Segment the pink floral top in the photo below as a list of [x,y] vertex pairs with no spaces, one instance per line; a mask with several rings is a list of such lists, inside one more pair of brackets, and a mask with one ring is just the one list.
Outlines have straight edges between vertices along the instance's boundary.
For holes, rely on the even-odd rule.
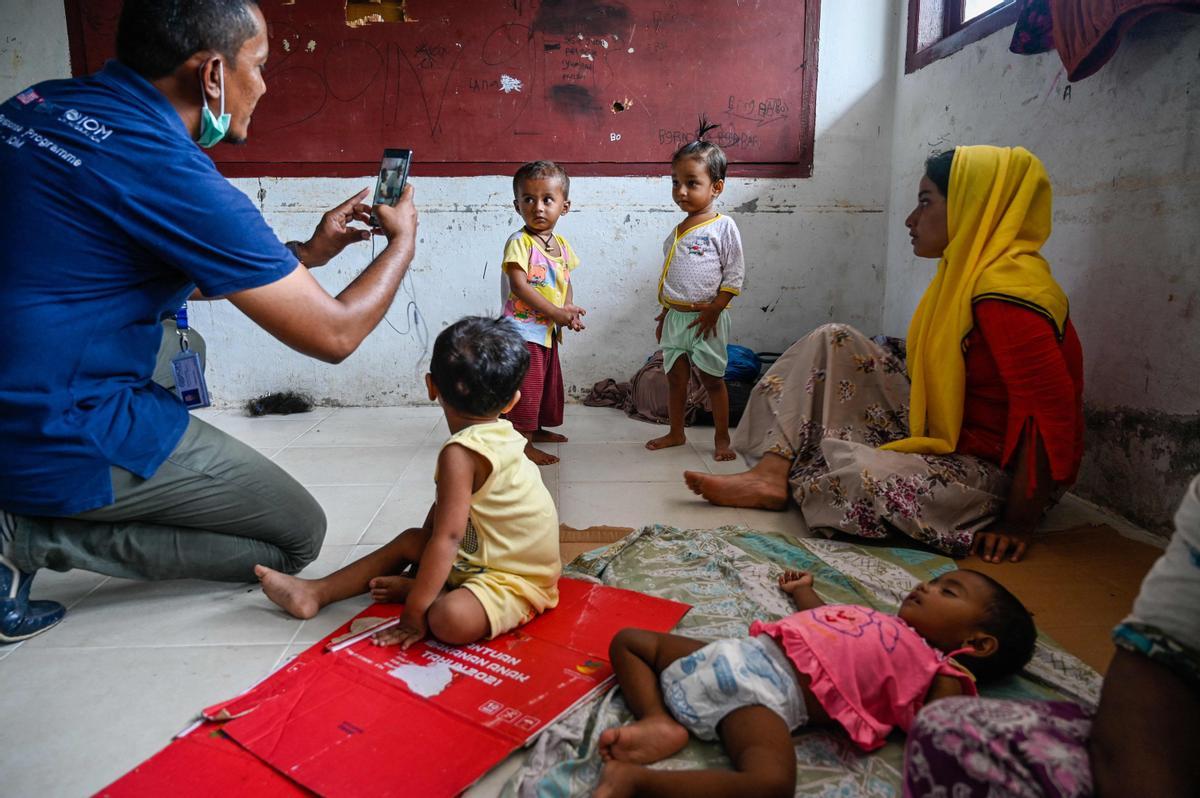
[[973,678],[927,642],[913,628],[895,616],[858,605],[827,605],[800,612],[776,622],[753,622],[749,635],[767,634],[779,643],[799,672],[809,676],[812,693],[831,718],[843,726],[857,745],[868,751],[881,747],[894,726],[907,732],[938,673],[960,679],[964,695],[978,695]]

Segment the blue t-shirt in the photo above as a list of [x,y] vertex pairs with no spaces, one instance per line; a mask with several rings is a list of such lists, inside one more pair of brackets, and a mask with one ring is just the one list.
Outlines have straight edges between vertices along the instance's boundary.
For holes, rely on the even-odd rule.
[[41,83],[0,104],[0,394],[0,509],[27,515],[63,516],[112,503],[111,465],[148,479],[180,441],[188,423],[187,410],[176,396],[151,381],[161,337],[160,316],[179,306],[195,287],[213,297],[276,282],[299,265],[246,196],[226,181],[192,140],[176,111],[155,87],[121,63],[112,62],[90,77]]

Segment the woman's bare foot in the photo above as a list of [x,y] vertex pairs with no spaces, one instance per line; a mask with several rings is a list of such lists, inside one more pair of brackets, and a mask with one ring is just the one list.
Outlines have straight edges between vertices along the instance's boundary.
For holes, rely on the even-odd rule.
[[607,729],[600,735],[598,749],[603,760],[610,761],[614,760],[636,764],[649,764],[660,761],[676,753],[687,745],[689,734],[686,728],[667,715],[652,715],[627,725]]
[[645,444],[646,449],[654,451],[682,445],[686,443],[686,437],[684,433],[669,433],[665,435],[654,439]]
[[714,443],[715,448],[714,457],[714,461],[731,461],[736,459],[736,454],[731,445],[730,438],[726,435],[716,437]]
[[256,565],[254,571],[262,586],[264,594],[274,603],[291,615],[300,619],[309,619],[315,616],[322,606],[318,592],[314,585],[314,581],[288,575],[262,565]]
[[684,476],[688,488],[715,505],[782,511],[786,508],[788,499],[788,484],[785,477],[781,482],[764,478],[752,471],[729,475],[714,475],[693,471],[685,471]]
[[592,794],[593,798],[626,798],[636,793],[638,774],[644,770],[642,766],[611,760],[606,762],[602,770],[600,780]]
[[369,591],[373,601],[381,603],[404,603],[414,583],[414,578],[399,576],[379,576],[371,579],[368,584]]
[[533,447],[532,443],[527,443],[524,450],[525,455],[537,465],[541,466],[554,464],[559,462],[559,458],[556,456]]
[[564,435],[540,428],[534,431],[529,439],[534,442],[540,442],[559,443],[568,442],[568,438]]

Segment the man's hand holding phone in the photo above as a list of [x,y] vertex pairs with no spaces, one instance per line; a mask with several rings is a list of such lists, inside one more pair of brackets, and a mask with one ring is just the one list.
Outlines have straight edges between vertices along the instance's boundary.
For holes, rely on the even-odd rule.
[[397,240],[415,239],[418,222],[418,216],[413,199],[414,193],[412,185],[408,184],[404,188],[402,193],[395,205],[381,204],[374,206],[372,210],[378,225],[378,230],[387,237],[390,243]]
[[306,267],[315,268],[323,266],[339,254],[349,244],[369,239],[371,235],[370,229],[352,226],[352,222],[369,224],[370,208],[362,202],[367,197],[368,189],[363,189],[355,195],[324,214],[310,239],[296,246],[296,255]]

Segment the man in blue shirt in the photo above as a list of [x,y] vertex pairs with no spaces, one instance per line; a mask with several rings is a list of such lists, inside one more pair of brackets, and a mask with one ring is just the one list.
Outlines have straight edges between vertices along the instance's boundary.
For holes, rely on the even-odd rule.
[[335,364],[350,355],[383,317],[413,256],[417,221],[410,188],[396,205],[373,208],[388,246],[335,298],[307,272],[371,233],[350,223],[370,218],[363,192],[325,214],[310,241],[289,248],[280,243],[249,199],[225,180],[198,146],[245,139],[253,110],[266,89],[262,73],[269,49],[265,22],[255,0],[126,0],[117,32],[118,58],[90,77],[41,83],[0,105],[0,429],[0,642],[24,639],[57,623],[65,610],[55,602],[29,600],[29,586],[38,568],[81,568],[123,577],[252,580],[256,562],[294,573],[317,557],[326,523],[319,504],[283,470],[251,448],[190,415],[177,397],[151,381],[162,333],[160,318],[193,294],[227,299],[266,331],[301,353]]

